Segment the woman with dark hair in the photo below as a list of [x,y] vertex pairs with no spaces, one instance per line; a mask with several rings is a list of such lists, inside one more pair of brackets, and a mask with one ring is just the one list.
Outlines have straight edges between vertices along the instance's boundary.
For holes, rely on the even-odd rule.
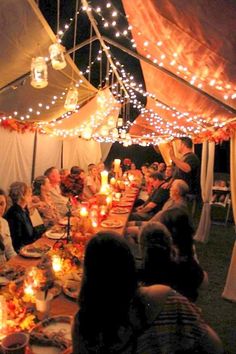
[[140,271],[140,279],[145,285],[162,284],[171,286],[173,281],[172,277],[173,271],[173,260],[174,252],[172,243],[172,239],[170,233],[164,225],[158,222],[150,222],[143,226],[140,233],[140,245],[142,261],[143,265]]
[[160,220],[167,228],[171,234],[176,252],[176,257],[173,277],[174,281],[173,286],[178,291],[192,301],[196,301],[198,294],[198,289],[202,286],[206,286],[208,283],[208,278],[207,273],[203,271],[196,258],[193,237],[194,230],[190,222],[188,214],[180,208],[173,208],[175,209],[167,210],[162,213]]
[[16,255],[16,253],[13,248],[12,243],[9,227],[7,222],[3,217],[5,213],[7,204],[7,198],[5,193],[1,188],[0,191],[0,266],[2,265],[8,260],[12,257]]
[[111,231],[98,233],[87,245],[84,263],[84,272],[79,299],[79,310],[75,316],[72,332],[73,348],[73,354],[130,354],[134,353],[138,354],[175,353],[180,352],[218,354],[223,352],[220,340],[215,332],[204,322],[198,309],[186,299],[167,286],[161,285],[138,288],[134,259],[128,246],[122,238]]
[[13,204],[8,210],[5,216],[9,224],[14,249],[18,252],[21,247],[27,244],[34,242],[41,234],[40,230],[33,227],[29,214],[28,206],[31,202],[32,198],[32,193],[31,188],[27,186],[24,182],[15,182],[10,185],[9,195],[11,199]]
[[60,215],[56,207],[51,198],[50,193],[51,185],[48,178],[45,176],[38,176],[33,182],[32,186],[33,188],[32,206],[37,208],[43,220],[45,227],[50,227],[57,223],[60,219]]

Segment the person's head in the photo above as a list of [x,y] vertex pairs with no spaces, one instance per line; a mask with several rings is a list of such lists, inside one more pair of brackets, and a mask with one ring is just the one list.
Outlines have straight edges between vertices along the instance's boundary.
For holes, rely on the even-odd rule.
[[188,137],[180,137],[178,142],[178,150],[180,154],[182,154],[186,151],[192,150],[192,146],[193,146],[192,140]]
[[177,201],[177,200],[184,199],[189,191],[189,188],[187,184],[184,180],[180,179],[175,179],[177,180],[174,180],[170,188],[170,198]]
[[50,192],[51,186],[51,185],[49,181],[48,177],[44,176],[37,176],[33,182],[32,186],[33,190],[33,195],[37,196],[41,196],[41,194]]
[[144,175],[146,175],[146,174],[148,171],[149,164],[148,163],[145,163],[141,166],[141,170]]
[[68,176],[70,172],[69,169],[64,168],[60,170],[60,173],[59,171],[61,181],[64,181],[67,176]]
[[154,188],[158,188],[160,184],[164,181],[164,178],[162,174],[158,172],[156,172],[152,173],[149,177],[150,184],[151,182]]
[[188,214],[180,208],[175,208],[173,209],[167,210],[162,213],[160,221],[165,225],[171,234],[173,241],[173,243],[176,247],[179,252],[179,256],[193,256],[193,236],[194,230],[190,221]]
[[25,183],[23,182],[15,182],[11,184],[9,190],[9,195],[11,199],[13,204],[22,204],[26,206],[30,203],[32,195],[32,191],[30,187]]
[[57,168],[55,167],[51,167],[47,169],[44,173],[45,176],[48,177],[49,180],[52,186],[58,185],[60,183],[61,179],[60,174]]
[[105,170],[105,164],[101,161],[97,164],[97,169],[99,174],[100,173],[104,170]]
[[113,231],[100,232],[92,239],[89,242],[86,249],[84,261],[84,271],[79,299],[80,313],[80,322],[81,326],[80,331],[83,331],[83,335],[90,337],[102,331],[110,332],[114,331],[127,320],[130,303],[136,292],[137,286],[135,262],[129,247],[123,239]]
[[164,162],[160,162],[158,166],[158,172],[163,173],[166,169],[166,164]]
[[70,173],[72,175],[76,175],[80,174],[81,170],[79,166],[73,166],[72,168],[71,166]]
[[166,167],[165,174],[165,178],[171,178],[173,174],[173,171],[174,169],[172,165],[170,165]]
[[6,194],[3,189],[0,189],[0,217],[2,217],[5,213],[7,205],[7,198]]
[[171,263],[172,255],[172,241],[171,234],[165,226],[159,222],[150,222],[142,227],[140,234],[140,240],[141,250],[146,281],[151,284],[155,279],[164,280],[165,274],[163,278],[163,269],[166,269],[166,273],[168,267]]
[[94,164],[89,164],[88,167],[88,174],[92,176],[96,176],[98,175],[98,171],[96,165]]
[[133,161],[130,166],[130,170],[136,170],[136,165]]

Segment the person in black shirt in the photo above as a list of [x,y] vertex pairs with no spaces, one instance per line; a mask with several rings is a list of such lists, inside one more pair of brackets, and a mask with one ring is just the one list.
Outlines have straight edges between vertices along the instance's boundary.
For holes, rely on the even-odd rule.
[[[27,186],[24,182],[15,182],[11,184],[9,194],[13,204],[8,210],[5,217],[8,222],[12,239],[12,243],[17,253],[21,247],[28,244],[32,243],[41,235],[38,229],[33,227],[29,214],[28,206],[31,201],[32,196],[32,192],[31,188]],[[41,233],[44,231],[43,229]]]
[[165,182],[163,175],[157,172],[152,174],[151,173],[150,179],[154,180],[153,181],[154,190],[153,191],[145,203],[137,208],[135,212],[131,214],[130,219],[132,221],[147,221],[151,219],[157,212],[161,210],[165,202],[168,200],[169,196],[169,190],[167,189],[163,189],[162,186]]
[[170,148],[170,157],[175,165],[175,170],[173,175],[173,179],[182,179],[188,184],[189,188],[189,194],[193,194],[195,195],[199,194],[200,188],[200,163],[199,159],[196,154],[192,152],[192,146],[193,144],[191,139],[187,137],[181,137],[179,140],[179,146],[178,150],[181,155],[181,158],[177,158],[174,153],[173,147]]

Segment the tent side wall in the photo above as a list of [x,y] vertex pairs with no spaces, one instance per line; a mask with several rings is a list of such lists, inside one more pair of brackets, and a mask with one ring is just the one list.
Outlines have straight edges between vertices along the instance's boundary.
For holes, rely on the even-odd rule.
[[[62,139],[45,135],[38,134],[37,141],[35,161],[34,172],[34,177],[42,175],[47,168],[53,166],[61,169],[61,162],[63,159],[63,167],[68,168],[74,165],[78,165],[86,171],[88,163],[97,163],[101,160],[102,156],[100,144],[93,141],[87,141],[76,138],[64,140],[63,147],[63,156],[61,156],[62,152]],[[33,157],[35,133],[29,132],[22,134],[12,130],[12,132],[0,127],[0,187],[7,191],[11,183],[15,181],[23,181],[29,184],[31,183],[33,163]]]

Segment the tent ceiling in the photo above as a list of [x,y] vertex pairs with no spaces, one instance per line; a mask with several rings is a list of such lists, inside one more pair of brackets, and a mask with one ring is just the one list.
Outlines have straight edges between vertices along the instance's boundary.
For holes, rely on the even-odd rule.
[[[51,44],[56,42],[56,37],[33,0],[1,0],[0,7],[1,46],[3,49],[0,58],[0,111],[8,116],[11,115],[14,117],[14,111],[18,112],[16,119],[26,118],[26,115],[30,115],[29,121],[50,121],[59,117],[66,112],[64,108],[65,93],[71,82],[72,74],[74,70],[74,81],[80,82],[79,93],[79,104],[89,99],[95,95],[97,91],[83,76],[81,76],[78,69],[74,64],[69,55],[66,56],[67,64],[66,68],[60,71],[53,70],[49,63],[48,68],[48,86],[43,89],[35,89],[30,84],[30,78],[27,74],[30,69],[32,57],[39,56],[48,56],[48,49]],[[33,109],[32,113],[29,112],[29,108]],[[50,109],[45,108],[50,105]],[[24,79],[17,80],[22,77]],[[40,114],[36,114],[37,110]]]
[[[161,63],[165,69],[176,75],[177,79],[143,61],[141,63],[147,91],[155,95],[157,101],[159,100],[166,105],[182,113],[189,113],[186,117],[178,118],[174,111],[166,111],[156,106],[154,99],[148,98],[147,109],[152,109],[163,118],[164,123],[161,127],[150,124],[150,113],[138,117],[135,125],[131,129],[131,133],[146,134],[147,124],[153,133],[161,134],[163,127],[168,121],[177,132],[187,133],[183,126],[193,126],[192,133],[215,129],[220,125],[230,121],[235,117],[236,99],[236,46],[234,33],[236,20],[236,3],[232,0],[223,3],[219,0],[212,0],[207,2],[203,0],[144,0],[136,0],[135,5],[128,0],[122,1],[132,29],[132,34],[136,44],[138,53],[154,62]],[[209,97],[193,89],[190,84],[207,93]],[[210,96],[216,98],[219,102],[212,100]],[[192,120],[186,121],[191,116]],[[225,104],[221,106],[220,101]]]

